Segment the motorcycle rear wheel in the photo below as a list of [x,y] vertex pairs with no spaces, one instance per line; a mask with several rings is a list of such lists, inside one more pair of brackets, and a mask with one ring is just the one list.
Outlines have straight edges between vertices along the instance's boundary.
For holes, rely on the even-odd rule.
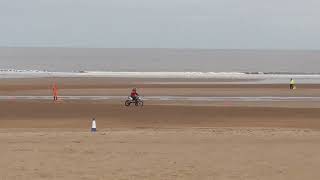
[[130,106],[131,103],[130,100],[126,100],[125,102],[125,106]]

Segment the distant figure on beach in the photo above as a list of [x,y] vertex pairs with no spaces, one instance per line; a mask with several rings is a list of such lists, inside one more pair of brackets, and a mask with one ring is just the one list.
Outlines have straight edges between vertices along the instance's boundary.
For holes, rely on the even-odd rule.
[[296,89],[295,80],[294,81],[291,77],[290,84],[290,89]]
[[53,100],[56,101],[58,100],[58,89],[56,84],[54,84],[53,87]]

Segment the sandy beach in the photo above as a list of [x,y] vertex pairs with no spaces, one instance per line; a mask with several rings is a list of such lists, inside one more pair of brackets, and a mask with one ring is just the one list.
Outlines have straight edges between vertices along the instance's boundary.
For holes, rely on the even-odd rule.
[[143,0],[97,0],[93,1],[57,0],[38,0],[18,1],[0,0],[0,180],[316,180],[320,179],[320,62],[320,10],[320,1],[313,0],[299,1],[208,0],[204,1],[190,0],[151,1]]
[[[0,161],[0,178],[5,179],[269,179],[318,179],[320,175],[317,171],[320,160],[318,143],[320,139],[320,102],[307,100],[255,101],[243,101],[223,100],[218,102],[179,100],[181,101],[145,100],[145,107],[125,107],[123,103],[131,88],[136,86],[143,96],[147,96],[240,97],[320,97],[320,86],[316,84],[299,85],[297,90],[289,91],[287,84],[221,84],[203,79],[200,85],[190,81],[154,79],[74,78],[41,78],[37,79],[4,79],[0,84],[0,94],[4,97],[0,101],[0,152],[3,156]],[[60,96],[120,96],[120,99],[96,100],[79,99],[75,100],[61,99],[55,103],[48,99],[32,99],[35,96],[50,96],[53,82],[58,84]],[[98,131],[94,134],[90,133],[91,118],[96,118]],[[17,96],[28,96],[30,99],[18,99]]]

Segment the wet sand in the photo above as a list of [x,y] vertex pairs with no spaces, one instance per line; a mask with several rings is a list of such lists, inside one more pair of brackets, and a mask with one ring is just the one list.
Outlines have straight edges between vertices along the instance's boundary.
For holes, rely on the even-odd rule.
[[[317,168],[320,164],[319,146],[320,134],[320,107],[319,102],[302,101],[298,102],[281,101],[277,102],[203,102],[191,103],[187,101],[174,102],[146,101],[144,107],[124,107],[123,101],[114,100],[102,101],[74,100],[62,100],[54,104],[51,100],[19,100],[12,98],[0,101],[0,152],[2,156],[0,163],[0,179],[267,179],[318,179],[320,175]],[[320,85],[300,85],[296,91],[289,91],[287,85],[260,85],[208,84],[195,85],[191,83],[179,84],[150,84],[148,80],[86,78],[82,79],[65,78],[67,79],[8,79],[0,82],[0,92],[2,96],[17,96],[30,95],[47,96],[51,94],[51,84],[56,81],[60,89],[59,95],[111,95],[127,96],[131,87],[138,87],[141,93],[146,96],[168,95],[201,96],[311,96],[316,97],[320,96]],[[98,132],[94,134],[90,133],[90,124],[93,117],[97,119]]]
[[[288,90],[289,86],[288,84],[233,84],[231,81],[230,84],[221,84],[223,80],[216,79],[212,80],[208,79],[193,79],[189,80],[183,79],[153,79],[149,78],[145,79],[129,78],[27,78],[25,79],[2,79],[0,83],[0,92],[2,96],[11,95],[11,96],[26,95],[44,95],[42,96],[52,95],[52,87],[54,83],[57,83],[59,90],[59,95],[73,96],[82,95],[110,95],[127,96],[133,87],[137,87],[140,93],[145,96],[169,95],[176,96],[320,96],[320,84],[298,84],[298,89],[291,91]],[[194,84],[199,82],[202,84]]]
[[20,102],[12,101],[10,102],[0,102],[0,120],[2,128],[41,128],[74,129],[90,129],[91,118],[96,118],[99,128],[181,128],[203,127],[205,128],[220,127],[263,127],[286,128],[305,128],[320,129],[320,120],[319,122],[320,113],[319,108],[294,108],[262,107],[239,107],[227,106],[223,107],[215,106],[202,106],[180,105],[149,105],[147,104],[143,107],[126,107],[121,104],[80,101],[54,103],[48,102]]

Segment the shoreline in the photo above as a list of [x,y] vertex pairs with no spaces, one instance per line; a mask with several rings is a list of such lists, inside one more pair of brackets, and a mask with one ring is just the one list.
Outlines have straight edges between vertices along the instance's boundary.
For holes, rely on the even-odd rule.
[[302,73],[298,74],[292,73],[260,73],[254,72],[250,73],[234,72],[168,72],[105,72],[101,71],[65,72],[56,72],[34,71],[22,71],[16,70],[8,71],[2,70],[0,73],[0,79],[38,79],[47,78],[51,79],[68,78],[92,78],[121,79],[136,80],[154,82],[199,82],[223,83],[252,84],[281,84],[286,83],[292,78],[296,79],[301,84],[316,84],[320,82],[320,73]]

